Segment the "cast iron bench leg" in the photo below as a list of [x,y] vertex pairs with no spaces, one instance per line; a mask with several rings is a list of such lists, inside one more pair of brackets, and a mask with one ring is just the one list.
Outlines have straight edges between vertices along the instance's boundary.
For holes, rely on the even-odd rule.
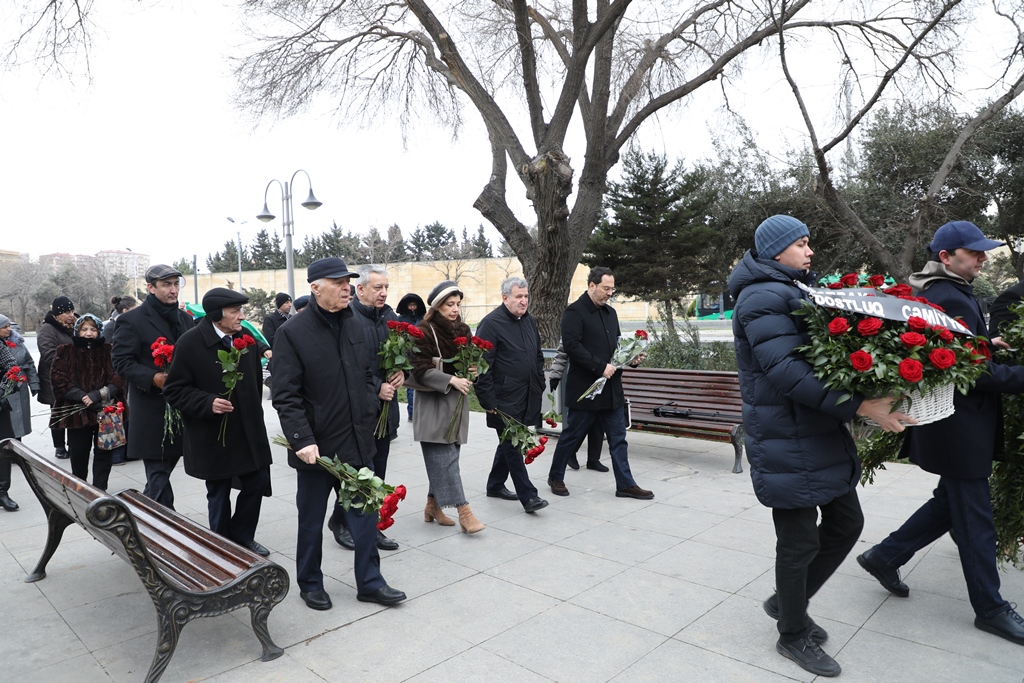
[[33,571],[23,581],[28,582],[36,582],[46,577],[45,569],[48,562],[52,557],[61,540],[65,529],[75,521],[54,507],[44,504],[47,508],[48,532],[47,542],[42,555]]

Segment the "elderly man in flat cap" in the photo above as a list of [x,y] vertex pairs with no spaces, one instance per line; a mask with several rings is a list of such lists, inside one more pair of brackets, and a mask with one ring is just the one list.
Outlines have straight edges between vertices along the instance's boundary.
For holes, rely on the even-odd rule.
[[[179,339],[164,388],[164,395],[170,405],[181,412],[183,424],[184,465],[187,474],[206,481],[209,521],[211,530],[261,555],[268,556],[270,551],[254,539],[263,497],[269,494],[272,457],[263,416],[260,356],[267,348],[242,331],[243,305],[250,300],[246,295],[223,288],[215,288],[206,293],[201,302],[207,316]],[[227,392],[218,351],[226,351],[251,340],[252,344],[241,353],[237,369],[242,375],[231,392]],[[230,494],[234,477],[241,485],[232,514]]]
[[[350,306],[350,278],[354,276],[341,258],[331,257],[312,262],[306,269],[312,295],[307,311],[293,317],[278,330],[274,351],[275,375],[271,396],[289,445],[288,464],[296,469],[298,525],[296,560],[300,596],[310,609],[327,610],[333,606],[324,588],[321,566],[324,523],[329,500],[338,483],[335,477],[315,463],[317,456],[336,457],[356,468],[372,467],[376,451],[373,433],[378,401],[364,333]],[[389,587],[381,573],[377,529],[378,514],[351,509],[343,513],[354,543],[354,566],[358,600],[392,606],[406,598],[405,593]]]
[[163,389],[167,376],[167,369],[158,367],[153,358],[151,345],[160,337],[165,338],[167,344],[175,345],[181,336],[195,325],[193,318],[179,307],[178,296],[182,277],[178,270],[165,264],[158,264],[149,268],[145,275],[149,295],[140,305],[120,315],[113,339],[112,359],[115,369],[128,386],[128,403],[131,415],[128,425],[127,459],[143,459],[147,478],[144,495],[172,509],[174,497],[169,477],[182,454],[183,440],[178,430],[165,435],[164,419],[166,404]]

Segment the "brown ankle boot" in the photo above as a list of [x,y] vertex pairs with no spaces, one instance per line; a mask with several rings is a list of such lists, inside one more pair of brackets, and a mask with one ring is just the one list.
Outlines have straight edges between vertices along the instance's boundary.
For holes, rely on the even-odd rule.
[[427,503],[424,512],[424,521],[428,523],[434,521],[443,526],[454,526],[455,522],[451,518],[447,517],[441,509],[437,506],[434,498],[428,495]]
[[475,517],[468,504],[465,504],[457,507],[460,525],[463,532],[472,534],[484,530],[486,527]]

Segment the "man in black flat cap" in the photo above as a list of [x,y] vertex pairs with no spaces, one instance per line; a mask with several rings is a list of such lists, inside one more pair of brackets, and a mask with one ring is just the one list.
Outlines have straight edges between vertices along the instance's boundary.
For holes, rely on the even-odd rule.
[[[278,329],[274,351],[275,373],[271,396],[284,433],[292,448],[288,452],[288,464],[296,469],[298,525],[296,556],[296,577],[302,599],[311,609],[326,610],[333,606],[324,588],[321,566],[324,522],[331,493],[338,486],[335,477],[315,463],[318,456],[336,457],[356,468],[371,467],[376,452],[373,432],[378,403],[363,330],[352,317],[350,279],[354,275],[341,258],[331,257],[311,262],[306,271],[312,294],[308,309]],[[354,507],[343,514],[355,545],[354,564],[358,600],[392,606],[406,598],[405,593],[388,586],[380,571],[380,558],[377,546],[377,513],[365,514]]]
[[[236,340],[244,340],[242,305],[250,301],[246,295],[223,288],[215,288],[206,293],[201,302],[207,316],[179,339],[164,389],[164,395],[170,405],[181,412],[183,425],[184,465],[187,474],[206,481],[210,529],[219,534],[261,555],[269,555],[269,550],[254,539],[263,497],[269,493],[272,457],[263,416],[260,355],[265,346],[254,342],[240,357],[238,370],[243,374],[228,397],[217,352],[230,349]],[[233,515],[230,495],[233,477],[241,483]]]
[[164,420],[166,405],[163,389],[167,376],[166,368],[157,367],[150,348],[157,338],[164,337],[167,344],[174,345],[195,323],[191,316],[179,308],[178,295],[182,279],[179,270],[164,264],[156,264],[145,272],[148,296],[140,305],[119,317],[113,340],[112,359],[115,369],[129,387],[128,401],[131,417],[128,423],[127,459],[143,459],[147,478],[144,494],[173,510],[174,496],[169,477],[183,452],[181,432],[173,432],[165,437]]

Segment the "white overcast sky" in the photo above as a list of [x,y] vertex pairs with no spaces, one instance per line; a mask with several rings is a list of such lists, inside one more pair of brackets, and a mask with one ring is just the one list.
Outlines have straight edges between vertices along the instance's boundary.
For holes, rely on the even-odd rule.
[[[0,198],[3,214],[0,248],[38,255],[55,252],[92,254],[100,250],[130,248],[162,263],[198,254],[201,271],[208,253],[219,250],[241,230],[244,244],[262,227],[281,232],[279,190],[271,188],[268,202],[278,220],[264,225],[253,218],[262,206],[264,189],[270,179],[288,180],[297,168],[308,170],[322,207],[313,213],[298,206],[309,188],[300,173],[296,189],[296,248],[305,235],[319,235],[336,221],[340,227],[360,233],[398,223],[407,237],[415,227],[437,220],[459,232],[485,222],[471,206],[490,173],[488,142],[473,112],[466,112],[467,126],[457,140],[427,119],[415,123],[404,147],[398,126],[385,120],[370,130],[339,124],[327,107],[257,128],[232,106],[234,83],[228,60],[244,41],[238,9],[222,0],[161,0],[140,3],[124,0],[94,4],[95,31],[90,55],[92,80],[45,77],[31,66],[0,74],[0,120],[3,132],[0,160]],[[642,129],[641,146],[693,161],[710,154],[709,126],[715,127],[721,91],[712,84],[685,110],[673,112]],[[730,96],[731,105],[750,119],[765,144],[780,147],[787,133],[797,140],[801,130],[791,98],[774,73],[766,77],[763,71]],[[531,222],[531,213],[519,186],[509,182],[509,197],[521,220]],[[10,40],[10,3],[0,16],[0,40]],[[582,166],[582,150],[569,148],[577,174]],[[488,234],[496,244],[499,234],[487,225]],[[249,221],[239,228],[225,217]],[[981,55],[978,62],[992,64],[991,57]]]

